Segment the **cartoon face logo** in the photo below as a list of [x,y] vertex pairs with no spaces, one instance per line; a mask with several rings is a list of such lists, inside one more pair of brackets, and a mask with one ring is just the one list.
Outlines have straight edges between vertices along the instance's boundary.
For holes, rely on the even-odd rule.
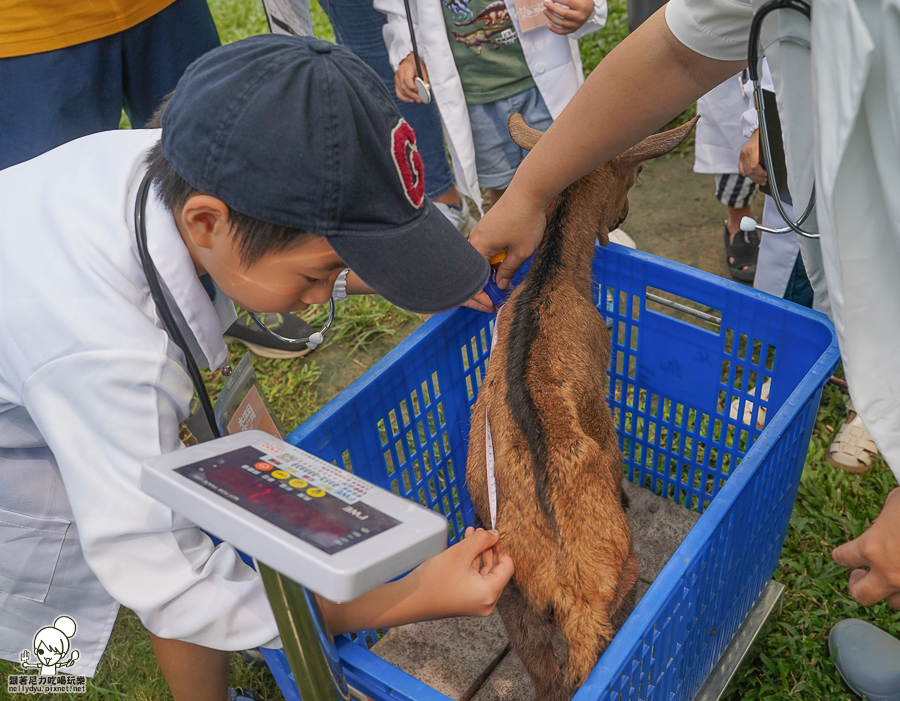
[[41,629],[34,635],[33,650],[38,659],[36,664],[29,664],[30,652],[24,649],[20,657],[23,669],[40,669],[41,676],[56,676],[58,667],[68,667],[73,665],[80,655],[79,650],[73,650],[69,661],[62,663],[62,659],[69,652],[70,640],[75,634],[77,627],[75,621],[67,616],[59,616],[52,625]]
[[412,128],[401,118],[390,134],[392,138],[391,151],[393,161],[401,180],[407,200],[417,209],[421,207],[424,201],[425,192],[424,183],[424,169],[422,160],[417,148],[415,135]]

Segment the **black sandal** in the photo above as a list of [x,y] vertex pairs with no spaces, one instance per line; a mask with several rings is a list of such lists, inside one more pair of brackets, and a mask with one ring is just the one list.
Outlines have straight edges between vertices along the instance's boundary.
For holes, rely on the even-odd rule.
[[744,282],[753,282],[755,275],[760,242],[758,231],[747,232],[740,230],[735,234],[734,241],[730,243],[730,233],[726,223],[724,229],[724,240],[726,256],[726,260],[731,276],[736,280]]

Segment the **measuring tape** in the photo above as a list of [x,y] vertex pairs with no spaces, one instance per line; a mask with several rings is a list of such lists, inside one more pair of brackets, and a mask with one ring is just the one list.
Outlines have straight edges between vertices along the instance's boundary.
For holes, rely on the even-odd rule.
[[[497,494],[495,472],[495,463],[492,436],[489,421],[487,414],[487,408],[485,405],[486,449],[486,471],[492,530],[496,530],[497,514]],[[491,347],[492,354],[498,338],[499,320],[499,308],[495,319]]]

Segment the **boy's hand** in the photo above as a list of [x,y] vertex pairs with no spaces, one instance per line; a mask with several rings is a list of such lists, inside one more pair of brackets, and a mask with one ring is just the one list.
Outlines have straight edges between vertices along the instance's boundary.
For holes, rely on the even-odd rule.
[[488,313],[493,313],[497,310],[487,293],[482,290],[478,293],[470,300],[464,303],[461,306]]
[[767,181],[767,172],[762,166],[760,161],[759,138],[759,130],[757,129],[752,135],[740,152],[739,161],[739,174],[749,178],[758,185],[764,186]]
[[565,4],[556,3],[551,0],[545,0],[544,4],[545,8],[544,13],[551,23],[547,26],[552,32],[562,35],[569,34],[579,29],[592,15],[594,8],[594,0],[565,0]]
[[[401,101],[409,103],[421,103],[414,80],[417,76],[414,54],[410,53],[400,64],[394,78],[396,95]],[[427,71],[424,62],[420,60],[420,64],[423,75],[423,79],[427,84],[428,80]]]
[[418,578],[417,586],[428,592],[438,609],[433,617],[476,616],[487,616],[492,612],[503,589],[514,573],[513,561],[499,548],[499,534],[495,531],[476,530],[470,527],[465,531],[465,539],[425,562],[414,572]]
[[880,514],[865,533],[859,537],[834,549],[832,556],[835,563],[843,567],[857,567],[849,576],[849,590],[852,598],[862,605],[870,605],[885,599],[890,606],[900,609],[900,488],[894,488],[888,496]]

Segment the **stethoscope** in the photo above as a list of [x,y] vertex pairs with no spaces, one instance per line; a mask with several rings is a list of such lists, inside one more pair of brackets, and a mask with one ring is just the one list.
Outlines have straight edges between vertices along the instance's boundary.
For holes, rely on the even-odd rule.
[[[811,6],[802,0],[770,0],[757,11],[752,20],[749,35],[748,58],[748,70],[750,80],[754,81],[754,97],[759,118],[759,133],[760,145],[765,163],[772,164],[773,160],[765,113],[765,103],[759,69],[759,50],[762,22],[767,15],[775,10],[792,9],[811,19]],[[789,226],[782,228],[773,228],[760,225],[750,217],[743,217],[740,228],[747,233],[757,230],[767,233],[778,234],[785,234],[792,231],[804,237],[815,239],[819,238],[819,234],[805,230],[801,227],[810,217],[815,206],[816,196],[814,183],[807,208],[795,222],[789,217],[783,204],[776,178],[772,172],[769,178],[772,195],[779,213]]]
[[423,104],[430,104],[432,100],[432,95],[430,85],[425,81],[421,66],[411,14],[409,0],[404,0],[407,21],[411,39],[417,76],[414,80],[416,87],[418,97]]
[[[183,352],[189,375],[197,392],[198,398],[214,437],[221,437],[212,406],[201,373],[165,299],[156,269],[150,255],[147,240],[145,220],[146,203],[151,182],[149,175],[145,175],[139,187],[135,206],[134,223],[140,261],[149,285],[152,298],[169,335]],[[331,298],[329,316],[322,329],[306,338],[292,339],[284,337],[267,328],[253,312],[248,312],[257,325],[268,334],[283,342],[294,344],[305,343],[311,350],[323,342],[325,333],[330,329],[335,317],[335,302]],[[229,365],[222,369],[226,376],[232,373]]]

